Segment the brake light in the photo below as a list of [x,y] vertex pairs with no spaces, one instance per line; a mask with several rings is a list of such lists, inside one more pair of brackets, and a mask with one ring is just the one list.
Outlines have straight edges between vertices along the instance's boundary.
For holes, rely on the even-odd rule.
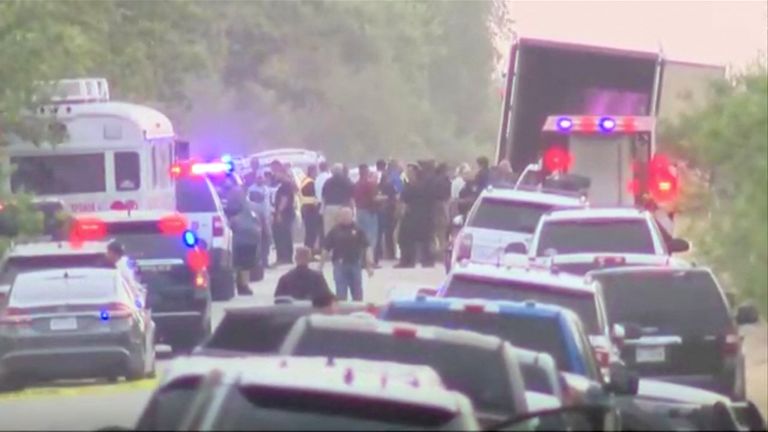
[[677,189],[677,180],[676,176],[673,172],[673,167],[664,155],[658,154],[654,156],[649,165],[649,191],[656,202],[663,202],[672,200],[676,197]]
[[457,240],[456,251],[456,261],[466,260],[470,259],[472,250],[473,238],[471,233],[462,233]]
[[740,352],[741,344],[741,339],[739,335],[734,333],[730,333],[723,338],[722,349],[723,354],[728,355],[736,355]]
[[221,217],[217,215],[213,217],[212,225],[213,235],[215,237],[222,237],[224,234],[224,223]]
[[25,310],[20,308],[8,307],[3,312],[0,316],[0,325],[23,325],[30,324],[32,320],[31,316],[27,315]]
[[203,273],[198,273],[195,277],[194,284],[195,288],[200,289],[208,288],[207,287],[207,279]]
[[165,216],[158,221],[158,226],[161,232],[166,235],[179,235],[185,232],[186,228],[187,230],[188,223],[187,219],[182,215],[177,213],[171,215]]
[[106,305],[100,310],[99,314],[101,321],[108,321],[111,319],[132,318],[134,311],[132,307],[124,303],[118,302],[114,302]]
[[180,177],[183,173],[183,169],[181,165],[177,164],[173,164],[170,170],[170,173],[172,178],[176,178]]
[[571,162],[571,157],[567,150],[562,147],[555,146],[548,149],[543,156],[543,162],[545,170],[549,172],[566,171],[570,168]]
[[593,350],[595,357],[596,361],[601,368],[606,368],[610,366],[611,357],[609,351],[604,348],[600,347],[594,347]]
[[464,306],[464,311],[466,312],[477,313],[481,313],[485,312],[485,306],[481,304],[468,304]]
[[103,239],[106,235],[107,228],[105,223],[101,220],[96,218],[79,218],[74,221],[70,230],[70,242],[73,247],[79,247],[84,241],[94,241]]
[[417,329],[409,327],[395,327],[392,332],[395,337],[406,338],[415,338],[417,334]]
[[209,262],[209,257],[207,251],[197,248],[190,250],[187,254],[187,262],[189,266],[193,271],[198,272],[202,272],[208,268]]

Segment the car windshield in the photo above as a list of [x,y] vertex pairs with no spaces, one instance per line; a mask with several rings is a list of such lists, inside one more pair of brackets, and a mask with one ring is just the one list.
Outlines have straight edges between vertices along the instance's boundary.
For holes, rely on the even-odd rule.
[[129,256],[137,260],[168,258],[184,259],[189,249],[184,246],[181,234],[171,235],[162,233],[156,220],[145,222],[117,222],[107,224],[107,232],[109,237],[121,243]]
[[499,350],[480,349],[474,346],[437,340],[399,338],[386,334],[371,334],[325,329],[308,329],[300,338],[293,352],[287,354],[307,356],[331,356],[400,362],[407,364],[428,365],[435,369],[449,388],[462,392],[470,398],[478,410],[486,412],[508,413],[513,405],[511,381],[502,378],[508,376],[508,367]]
[[[104,154],[80,154],[78,155],[60,155],[11,157],[11,164],[17,166],[11,175],[11,191],[17,193],[22,191],[42,195],[60,195],[106,192],[105,158]],[[84,171],[89,175],[83,175]]]
[[153,396],[147,405],[136,426],[136,430],[143,431],[170,430],[176,430],[180,427],[180,422],[184,419],[184,415],[196,396],[201,380],[199,377],[185,377],[174,381],[159,389]]
[[589,334],[602,334],[601,327],[599,322],[595,296],[591,291],[577,291],[557,288],[557,287],[526,282],[509,280],[479,279],[457,275],[450,278],[444,294],[445,297],[469,298],[477,298],[491,300],[529,301],[560,306],[571,310],[580,318]]
[[306,390],[283,389],[270,387],[249,386],[236,388],[230,393],[217,413],[213,428],[217,430],[249,431],[254,430],[346,430],[350,431],[369,430],[430,430],[446,428],[457,415],[447,410],[416,405],[400,402],[349,395],[325,393],[317,393]]
[[382,318],[389,320],[410,322],[418,324],[439,326],[454,329],[468,330],[480,333],[496,336],[509,342],[515,346],[532,351],[549,353],[555,359],[560,369],[570,371],[574,369],[574,365],[569,360],[561,326],[557,318],[529,315],[525,316],[505,314],[478,313],[441,309],[388,307]]
[[646,221],[641,219],[624,220],[610,219],[584,219],[586,220],[548,221],[542,226],[536,252],[537,256],[545,256],[549,250],[554,250],[559,254],[588,253],[623,253],[654,254],[655,250],[650,230]]
[[529,233],[533,233],[542,215],[547,212],[552,210],[554,206],[546,204],[540,204],[498,199],[496,198],[484,197],[468,219],[468,226],[472,227],[507,231]]
[[53,256],[49,255],[45,256],[15,256],[8,259],[0,272],[0,284],[4,285],[13,283],[17,275],[23,273],[33,271],[62,268],[85,267],[112,268],[115,267],[106,260],[105,254],[95,253],[91,254],[59,255]]
[[693,335],[718,335],[728,332],[732,325],[725,300],[714,279],[708,272],[701,271],[691,272],[638,272],[600,275],[598,280],[604,288],[604,300],[607,316],[610,323],[635,323],[647,329],[657,329],[654,334]]
[[99,277],[70,276],[66,279],[60,276],[52,276],[46,279],[36,278],[18,278],[10,290],[9,301],[9,306],[20,307],[34,307],[40,305],[46,305],[79,302],[95,303],[99,302],[106,303],[115,298],[116,292],[116,281],[112,278],[103,276]]
[[208,182],[205,177],[199,176],[187,177],[181,178],[176,181],[176,198],[177,210],[182,213],[215,213],[218,211],[215,199]]

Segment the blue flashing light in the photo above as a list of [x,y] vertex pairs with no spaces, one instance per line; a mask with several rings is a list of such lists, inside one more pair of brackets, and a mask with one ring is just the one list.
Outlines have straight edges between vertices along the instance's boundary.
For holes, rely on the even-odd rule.
[[557,120],[557,125],[558,129],[562,131],[566,131],[570,130],[573,126],[573,120],[567,117],[562,117]]
[[187,230],[183,232],[183,241],[186,246],[190,248],[192,248],[196,246],[198,241],[198,239],[196,235],[193,231]]
[[136,307],[140,309],[143,308],[143,305],[140,299],[136,299],[135,302]]
[[228,164],[232,162],[232,158],[231,155],[227,154],[225,154],[221,156],[221,161]]
[[609,117],[604,117],[600,119],[599,124],[600,129],[605,132],[610,132],[614,130],[616,126],[616,122],[613,118]]
[[106,310],[101,310],[100,313],[100,319],[103,321],[107,321],[110,319],[110,315],[108,311]]

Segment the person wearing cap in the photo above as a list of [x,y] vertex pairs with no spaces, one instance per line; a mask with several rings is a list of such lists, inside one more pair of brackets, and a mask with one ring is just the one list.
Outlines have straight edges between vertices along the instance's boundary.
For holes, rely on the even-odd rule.
[[290,297],[296,300],[310,300],[323,295],[330,295],[332,294],[323,274],[319,271],[309,268],[309,264],[312,259],[312,250],[305,246],[300,246],[296,248],[294,259],[296,264],[295,267],[280,277],[274,295],[276,297]]

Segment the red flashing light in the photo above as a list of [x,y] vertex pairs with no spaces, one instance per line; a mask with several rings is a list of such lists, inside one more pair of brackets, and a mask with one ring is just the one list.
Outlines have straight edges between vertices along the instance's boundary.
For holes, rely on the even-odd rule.
[[94,241],[103,239],[106,235],[107,228],[105,223],[101,220],[96,218],[79,218],[74,221],[70,234],[70,239],[73,243],[80,244],[85,241]]
[[392,332],[395,337],[406,338],[415,338],[417,334],[417,329],[409,327],[395,327]]
[[183,171],[184,171],[182,166],[178,164],[173,164],[170,170],[170,173],[172,177],[172,178],[176,178],[180,177],[183,173]]
[[195,248],[191,250],[187,253],[187,262],[189,266],[193,271],[198,272],[203,272],[208,268],[210,259],[207,251],[200,249]]
[[632,117],[623,117],[620,122],[619,124],[621,129],[625,132],[635,132],[637,128],[635,119]]
[[485,312],[485,306],[481,304],[468,304],[464,306],[464,310],[465,312],[476,313],[481,313]]
[[593,132],[597,130],[598,125],[594,118],[590,117],[581,117],[579,122],[577,124],[577,130],[585,132]]
[[649,165],[649,191],[656,202],[665,202],[670,201],[676,198],[677,190],[677,180],[676,176],[673,172],[673,167],[665,155],[658,154],[654,156]]
[[564,148],[557,146],[548,149],[545,153],[543,159],[544,168],[549,172],[566,171],[570,168],[571,162],[571,156]]
[[173,214],[164,217],[158,222],[159,228],[163,234],[170,235],[180,235],[187,229],[188,225],[188,221],[183,215],[179,214]]
[[203,289],[207,287],[207,279],[203,273],[198,273],[195,277],[195,285],[194,283],[195,288],[199,289]]

